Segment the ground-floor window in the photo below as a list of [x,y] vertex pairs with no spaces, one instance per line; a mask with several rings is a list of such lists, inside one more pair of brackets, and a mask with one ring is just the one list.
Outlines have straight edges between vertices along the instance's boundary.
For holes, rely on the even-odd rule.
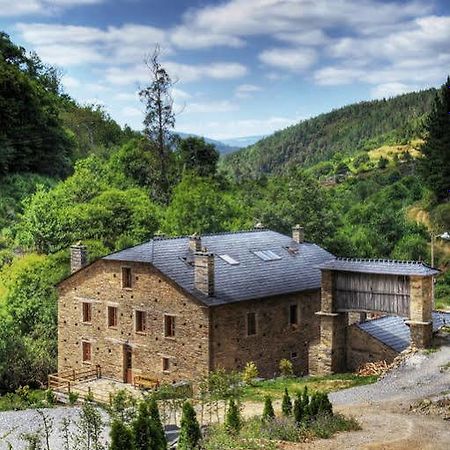
[[89,342],[83,341],[82,344],[82,358],[83,362],[91,362],[92,360],[92,344]]
[[169,371],[170,369],[170,362],[169,358],[165,357],[163,357],[162,360],[163,371]]
[[250,312],[248,313],[247,314],[247,336],[251,336],[256,335],[256,313],[254,312]]

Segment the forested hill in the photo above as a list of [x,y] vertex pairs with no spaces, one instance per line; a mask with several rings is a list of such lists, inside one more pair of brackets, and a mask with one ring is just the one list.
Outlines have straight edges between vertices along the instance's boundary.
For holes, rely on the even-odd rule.
[[278,174],[285,173],[289,167],[300,165],[306,167],[330,159],[338,152],[343,156],[350,156],[362,151],[368,151],[384,145],[404,144],[415,138],[420,137],[423,131],[424,119],[431,109],[436,92],[435,88],[423,91],[406,94],[393,98],[353,104],[296,124],[265,138],[253,145],[225,157],[223,161],[223,167],[235,175],[248,175],[255,177],[261,174]]

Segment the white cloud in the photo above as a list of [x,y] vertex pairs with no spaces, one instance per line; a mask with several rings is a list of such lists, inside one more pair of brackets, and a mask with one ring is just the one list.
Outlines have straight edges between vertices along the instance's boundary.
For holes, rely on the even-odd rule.
[[189,113],[220,113],[233,111],[237,109],[237,105],[234,104],[227,100],[223,100],[221,101],[199,102],[195,102],[187,103],[184,111],[182,112]]
[[266,119],[253,119],[218,121],[213,121],[202,123],[195,122],[185,123],[176,128],[178,131],[204,135],[218,140],[223,139],[234,138],[237,136],[249,136],[270,134],[276,131],[298,122],[301,118],[293,118],[273,116]]
[[[207,78],[219,80],[223,80],[240,78],[246,75],[248,71],[246,67],[240,63],[226,62],[214,62],[207,64],[192,65],[179,63],[172,61],[163,61],[162,64],[171,76],[173,80],[179,80],[185,83],[192,82]],[[105,77],[107,81],[115,85],[123,85],[135,83],[146,83],[149,79],[148,69],[142,64],[126,68],[120,67],[110,67],[105,70]]]
[[418,87],[414,85],[407,85],[402,83],[396,82],[391,83],[387,83],[381,84],[371,89],[371,97],[375,99],[387,98],[413,91],[418,89]]
[[51,64],[69,66],[87,64],[119,63],[123,64],[143,60],[145,55],[152,52],[157,44],[161,44],[165,54],[171,52],[166,43],[166,33],[162,30],[154,27],[131,24],[126,24],[120,27],[109,27],[105,29],[93,27],[54,24],[34,23],[20,23],[15,26],[21,34],[24,40],[34,47],[43,60]]
[[122,115],[126,117],[137,117],[141,116],[142,117],[144,116],[144,112],[141,110],[135,107],[126,107],[122,109]]
[[64,75],[61,80],[64,87],[67,88],[71,89],[74,88],[78,88],[81,84],[81,82],[77,79],[73,77],[66,75]]
[[244,44],[244,39],[248,37],[264,35],[273,37],[296,44],[311,45],[327,42],[327,31],[344,27],[361,28],[395,25],[404,20],[423,15],[431,10],[432,5],[424,0],[416,0],[399,3],[381,3],[375,0],[341,0],[337,3],[332,0],[230,0],[221,3],[189,10],[184,17],[183,24],[173,30],[171,34],[174,43],[182,47],[201,48],[221,45],[233,47]]
[[105,0],[17,0],[13,1],[7,0],[0,0],[0,17],[11,17],[29,15],[45,15],[52,14],[71,7],[79,6],[83,6],[101,3]]
[[235,97],[238,98],[248,98],[252,96],[253,94],[262,90],[263,89],[259,86],[251,84],[240,84],[235,90]]
[[317,54],[312,48],[300,48],[296,49],[288,48],[272,48],[274,49],[265,50],[259,55],[259,59],[266,64],[277,68],[284,69],[295,72],[301,72],[311,67],[317,60]]

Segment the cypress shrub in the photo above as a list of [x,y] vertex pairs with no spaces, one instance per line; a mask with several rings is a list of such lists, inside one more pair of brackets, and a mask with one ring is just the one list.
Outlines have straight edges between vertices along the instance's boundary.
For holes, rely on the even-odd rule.
[[151,420],[152,434],[153,439],[152,441],[151,450],[167,450],[167,442],[165,432],[161,420],[156,400],[153,396],[149,401],[148,407],[149,415]]
[[292,416],[292,402],[287,389],[286,387],[285,389],[282,401],[282,412],[283,416],[288,417]]
[[132,423],[132,427],[133,439],[135,450],[148,450],[152,449],[153,439],[153,430],[152,421],[149,415],[148,407],[145,402],[141,402],[139,406],[138,412],[137,416]]
[[134,450],[133,439],[133,434],[131,430],[123,421],[115,419],[111,422],[110,436],[111,442],[108,450]]
[[197,420],[195,410],[190,402],[186,401],[183,406],[180,434],[177,449],[180,450],[193,450],[198,449],[200,444],[201,438],[201,433],[199,424]]
[[298,392],[296,398],[294,402],[293,413],[295,421],[299,426],[301,424],[304,418],[304,405],[303,398],[300,392]]
[[233,399],[230,399],[229,406],[226,416],[225,421],[225,427],[228,432],[232,434],[238,434],[241,428],[242,423],[239,409],[237,405]]
[[262,420],[265,421],[269,421],[275,418],[275,415],[273,407],[271,397],[266,395],[265,399],[263,412],[262,416]]

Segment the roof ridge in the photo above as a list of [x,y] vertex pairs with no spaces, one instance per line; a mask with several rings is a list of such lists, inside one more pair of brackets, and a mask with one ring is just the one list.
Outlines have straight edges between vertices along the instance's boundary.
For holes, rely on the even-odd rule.
[[[247,229],[232,231],[227,231],[215,232],[205,233],[199,234],[200,237],[215,236],[226,235],[230,235],[244,233],[254,233],[271,231],[277,233],[277,231],[271,230],[267,228],[250,228],[252,229]],[[143,243],[144,244],[153,240],[169,240],[189,238],[193,235],[191,234],[184,234],[186,235],[170,236],[160,236],[156,235],[150,240]]]
[[355,262],[366,262],[377,263],[408,264],[412,264],[421,265],[430,268],[434,267],[430,266],[422,261],[412,260],[397,260],[393,259],[373,258],[360,258],[340,257],[336,257],[336,261]]

